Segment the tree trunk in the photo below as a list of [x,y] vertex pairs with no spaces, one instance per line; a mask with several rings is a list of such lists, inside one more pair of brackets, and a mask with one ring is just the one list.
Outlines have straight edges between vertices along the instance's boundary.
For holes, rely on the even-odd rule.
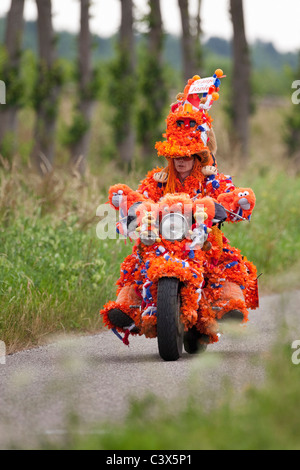
[[134,36],[133,25],[134,21],[133,16],[133,0],[121,0],[121,15],[120,38],[120,47],[123,52],[129,55],[131,68],[134,69],[135,65],[135,54],[133,53],[134,49]]
[[13,75],[13,80],[17,79],[19,75],[21,52],[21,47],[24,24],[23,12],[24,13],[24,0],[12,0],[10,9],[7,16],[4,43],[7,55],[7,58],[3,72],[4,76],[0,78],[5,81],[8,98],[5,105],[1,106],[0,111],[0,146],[2,146],[3,139],[7,133],[11,133],[13,140],[13,151],[15,148],[16,142],[15,137],[17,126],[17,114],[19,107],[18,99],[14,100],[11,100],[9,95],[10,87],[10,79],[5,77]]
[[71,162],[73,167],[82,174],[84,174],[86,167],[86,162],[90,139],[90,123],[92,118],[93,110],[95,102],[91,93],[90,88],[93,77],[92,59],[91,55],[92,39],[90,31],[89,18],[90,20],[90,0],[80,0],[81,6],[81,26],[79,36],[79,55],[78,60],[79,82],[79,100],[77,108],[77,112],[86,124],[86,129],[75,143],[71,147]]
[[162,65],[162,63],[163,35],[164,37],[163,30],[162,15],[161,13],[160,0],[147,0],[150,8],[149,23],[150,28],[149,33],[149,50],[150,54],[154,56],[160,65]]
[[197,64],[198,68],[197,74],[200,74],[202,77],[203,71],[203,64],[204,60],[203,57],[202,40],[202,36],[203,32],[202,29],[201,12],[202,0],[198,0],[198,4],[197,15],[195,20],[196,26],[195,30],[196,44],[196,52],[195,50]]
[[141,150],[143,159],[147,159],[153,154],[155,142],[160,136],[161,132],[161,127],[162,113],[168,97],[166,82],[164,75],[163,64],[163,42],[164,38],[162,18],[160,4],[160,0],[148,0],[150,11],[148,18],[149,31],[147,35],[147,49],[142,56],[140,68],[140,77],[139,90],[140,96],[138,101],[139,105],[138,116],[139,120],[138,127],[138,139],[141,144]]
[[[199,51],[200,45],[198,42],[199,38],[197,36],[198,32],[193,30],[191,23],[191,19],[189,11],[189,0],[178,0],[179,7],[181,16],[182,32],[182,55],[183,73],[185,81],[199,73],[200,64],[198,58]],[[196,20],[196,24],[200,25],[200,18]]]
[[[125,67],[121,76],[120,79],[126,81],[134,75],[135,65],[135,47],[134,42],[133,19],[133,4],[132,0],[121,0],[121,23],[119,41],[120,52],[125,61]],[[127,164],[131,162],[133,157],[135,144],[135,134],[133,124],[133,115],[124,116],[122,135],[124,135],[118,144],[118,148],[120,156],[121,162]]]
[[233,110],[233,123],[234,131],[233,133],[234,143],[238,148],[244,161],[246,161],[248,156],[249,128],[251,89],[250,80],[251,68],[249,48],[246,37],[245,30],[243,8],[243,0],[230,0],[230,9],[233,27],[233,71],[232,88]]
[[52,23],[52,13],[51,0],[36,0],[38,12],[37,24],[38,28],[39,62],[39,75],[35,93],[36,122],[34,135],[35,143],[32,155],[32,161],[38,171],[45,174],[52,171],[54,158],[57,113],[60,84],[60,73],[56,63],[55,36]]
[[201,12],[202,0],[198,0],[197,10],[196,25],[196,35],[197,39],[199,42],[200,43],[202,32],[201,16]]

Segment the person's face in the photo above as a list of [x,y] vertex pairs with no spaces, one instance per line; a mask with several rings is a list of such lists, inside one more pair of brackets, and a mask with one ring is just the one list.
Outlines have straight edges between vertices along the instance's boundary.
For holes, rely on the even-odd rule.
[[192,170],[194,165],[194,157],[179,157],[174,159],[174,163],[176,171],[180,174],[178,175],[185,175],[189,174]]

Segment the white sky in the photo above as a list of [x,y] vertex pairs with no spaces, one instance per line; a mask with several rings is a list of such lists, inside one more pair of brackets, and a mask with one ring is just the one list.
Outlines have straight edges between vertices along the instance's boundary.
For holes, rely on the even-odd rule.
[[[300,10],[300,0],[253,0],[244,0],[244,8],[246,27],[246,32],[249,42],[259,39],[272,42],[278,50],[282,52],[300,50],[300,30],[299,26]],[[202,0],[202,26],[205,36],[217,36],[230,39],[232,34],[232,27],[229,12],[229,0]],[[93,0],[91,27],[93,32],[102,36],[108,36],[117,31],[120,23],[120,0]],[[79,23],[79,0],[52,0],[54,14],[54,26],[57,31],[63,29],[74,32],[78,31]],[[181,31],[180,16],[176,0],[161,0],[162,11],[165,31],[180,35]],[[25,0],[25,18],[31,20],[36,18],[36,6],[34,0]],[[134,0],[137,14],[147,11],[147,0]],[[5,15],[10,7],[11,0],[0,0],[0,16]],[[190,0],[191,12],[195,12],[197,0]]]

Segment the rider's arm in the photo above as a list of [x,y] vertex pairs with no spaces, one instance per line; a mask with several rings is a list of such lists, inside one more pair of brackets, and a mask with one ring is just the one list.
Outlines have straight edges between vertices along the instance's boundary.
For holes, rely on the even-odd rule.
[[130,236],[131,232],[134,232],[136,225],[136,220],[137,218],[136,211],[139,205],[143,202],[157,202],[162,197],[164,190],[164,186],[153,177],[163,170],[156,168],[148,173],[145,179],[140,184],[139,188],[135,191],[124,184],[117,184],[109,188],[109,202],[116,210],[120,212],[120,219],[117,225],[117,231],[125,236]]
[[126,185],[122,184],[117,184],[109,188],[109,202],[112,207],[117,211],[119,211],[119,220],[117,223],[117,232],[124,236],[130,236],[131,232],[135,230],[136,226],[135,222],[136,216],[136,210],[139,204],[145,201],[145,197],[141,194],[136,191],[134,191]]
[[117,184],[109,187],[109,202],[111,206],[118,210],[122,207],[127,207],[127,210],[134,204],[138,202],[142,202],[146,199],[143,195],[138,192],[133,190],[124,184]]
[[141,182],[137,191],[141,194],[147,199],[153,200],[156,204],[159,200],[164,194],[164,188],[167,177],[167,173],[165,173],[163,169],[159,168],[155,168],[148,173],[145,179]]
[[135,203],[150,200],[156,202],[163,196],[164,188],[164,184],[156,180],[154,176],[161,172],[161,169],[156,168],[148,173],[144,180],[142,180],[136,192],[124,184],[117,184],[109,188],[109,202],[115,209],[119,210],[121,203],[124,207],[125,198],[127,203],[127,210]]

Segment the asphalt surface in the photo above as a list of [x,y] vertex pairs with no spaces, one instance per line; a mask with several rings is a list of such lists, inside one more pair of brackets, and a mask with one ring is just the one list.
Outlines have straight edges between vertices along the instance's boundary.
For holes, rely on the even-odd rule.
[[[156,340],[143,337],[130,337],[130,347],[124,345],[111,331],[105,331],[99,335],[56,339],[54,343],[36,349],[20,352],[5,358],[5,364],[0,364],[0,448],[7,448],[13,443],[17,446],[33,446],[43,438],[57,438],[66,434],[72,416],[76,415],[79,419],[78,431],[83,432],[95,423],[103,423],[103,433],[107,422],[120,422],[129,412],[132,400],[136,398],[151,402],[150,395],[158,396],[165,408],[176,410],[185,404],[188,397],[192,395],[207,406],[217,402],[227,386],[235,387],[236,395],[250,385],[262,385],[265,377],[264,358],[271,354],[273,345],[278,341],[289,341],[300,340],[299,312],[300,291],[289,294],[262,297],[260,309],[250,312],[248,325],[222,333],[219,343],[209,346],[204,354],[191,356],[186,353],[176,362],[165,362],[159,357]],[[281,331],[285,324],[284,336]]]

